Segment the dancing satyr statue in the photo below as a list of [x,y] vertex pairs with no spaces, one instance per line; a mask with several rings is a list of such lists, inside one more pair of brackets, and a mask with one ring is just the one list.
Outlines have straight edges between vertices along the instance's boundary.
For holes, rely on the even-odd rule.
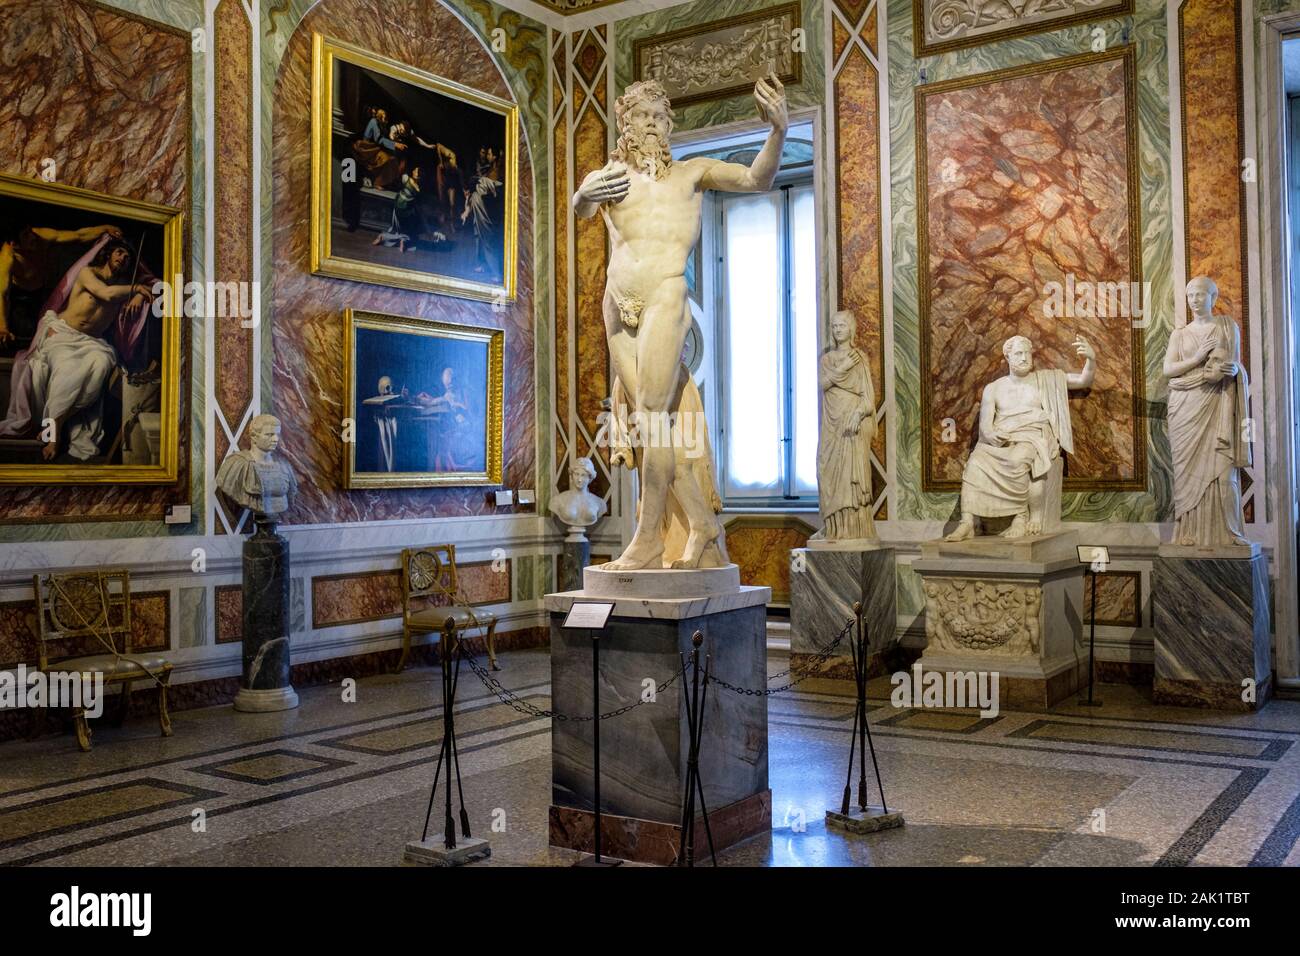
[[[604,566],[610,570],[715,567],[727,565],[718,494],[699,392],[680,358],[691,321],[685,276],[686,261],[700,234],[702,193],[710,189],[731,192],[762,192],[772,188],[789,122],[783,85],[773,77],[759,81],[753,90],[760,116],[773,127],[751,167],[702,157],[674,163],[669,147],[673,113],[663,87],[657,81],[634,82],[614,104],[619,137],[608,164],[587,174],[572,201],[579,218],[602,214],[612,243],[603,308],[608,346],[616,378],[612,392],[615,430],[611,461],[640,471],[641,503],[634,536],[621,557]],[[702,441],[686,442],[685,436],[704,436]]]

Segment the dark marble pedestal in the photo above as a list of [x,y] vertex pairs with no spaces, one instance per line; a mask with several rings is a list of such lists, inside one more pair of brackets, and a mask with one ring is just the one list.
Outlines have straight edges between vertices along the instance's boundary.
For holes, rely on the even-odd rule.
[[[1266,556],[1228,557],[1210,554],[1201,556],[1185,548],[1162,547],[1154,561],[1152,588],[1154,639],[1154,699],[1161,703],[1251,712],[1264,704],[1272,692],[1270,646],[1269,582]],[[1250,685],[1254,695],[1245,693]]]
[[[817,548],[805,548],[792,551],[791,568],[791,665],[802,672],[815,665],[817,652],[834,639],[852,616],[854,602],[861,602],[868,645],[868,676],[877,676],[890,670],[885,658],[897,646],[896,577],[895,549],[887,547],[850,548],[830,545]],[[833,656],[814,669],[828,678],[853,679],[853,672],[847,636]]]
[[[766,604],[771,592],[766,588],[737,588],[733,593],[687,598],[619,599],[600,641],[599,711],[609,712],[639,701],[647,687],[657,687],[681,668],[681,655],[690,654],[692,634],[703,633],[702,655],[711,655],[714,675],[735,685],[752,689],[766,687]],[[672,864],[677,856],[689,748],[681,677],[653,701],[600,723],[602,838],[605,855],[644,862]],[[699,769],[717,850],[771,828],[771,799],[768,787],[767,699],[762,696],[740,695],[712,685],[706,700]],[[550,809],[550,844],[590,852],[593,833],[593,723],[559,719],[552,721],[552,805]],[[589,632],[564,630],[560,625],[573,600],[602,600],[597,595],[583,591],[548,595],[545,604],[551,615],[552,708],[567,715],[589,715],[592,711],[592,640]],[[697,815],[697,861],[708,849]]]
[[250,712],[280,711],[298,707],[299,700],[290,683],[290,637],[291,629],[289,551],[289,541],[275,533],[275,523],[259,516],[256,520],[256,533],[243,544],[242,624],[243,628],[243,669],[240,688],[234,702],[235,709]]
[[562,551],[559,556],[559,579],[558,584],[560,591],[571,591],[582,587],[583,570],[591,563],[591,549],[590,542],[585,535],[576,535],[571,532],[565,539]]

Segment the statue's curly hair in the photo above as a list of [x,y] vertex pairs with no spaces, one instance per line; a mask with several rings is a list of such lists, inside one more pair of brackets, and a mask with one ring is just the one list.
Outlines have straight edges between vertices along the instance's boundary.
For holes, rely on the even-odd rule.
[[668,117],[668,132],[671,134],[675,114],[671,107],[668,95],[662,84],[656,80],[643,80],[631,84],[615,102],[614,109],[616,124],[619,131],[619,136],[614,149],[611,153],[611,158],[621,162],[627,162],[629,154],[629,133],[624,127],[624,116],[637,105],[649,102],[661,102]]

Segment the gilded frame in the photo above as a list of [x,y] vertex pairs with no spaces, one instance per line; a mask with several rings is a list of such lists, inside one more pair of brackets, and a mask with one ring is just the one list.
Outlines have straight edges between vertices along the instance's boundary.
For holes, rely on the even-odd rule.
[[[515,301],[517,294],[519,173],[519,108],[511,102],[317,33],[313,34],[310,262],[312,274],[486,301]],[[505,202],[503,264],[504,279],[501,285],[335,256],[331,249],[331,156],[333,72],[336,59],[399,81],[502,115],[505,122]]]
[[346,489],[382,488],[454,487],[501,484],[503,467],[504,330],[456,324],[349,308],[345,310],[344,377],[345,410],[350,417],[357,408],[356,332],[359,328],[485,343],[488,349],[485,415],[485,470],[470,472],[362,472],[356,468],[357,441],[345,442],[343,457],[343,484]]
[[160,456],[158,465],[120,464],[0,464],[0,486],[105,485],[117,484],[160,485],[176,483],[179,472],[182,313],[184,234],[184,213],[178,209],[145,201],[107,195],[95,191],[0,173],[0,196],[51,204],[91,213],[163,227],[163,259],[160,277],[169,283],[162,319]]
[[[798,0],[727,18],[691,26],[671,32],[639,38],[633,43],[633,67],[636,81],[644,80],[644,53],[651,47],[705,36],[733,27],[781,16],[789,16],[796,30],[802,26],[802,6]],[[725,88],[672,98],[673,109],[750,93],[755,83],[748,80]],[[794,51],[793,56],[793,70],[778,76],[782,83],[788,85],[800,85],[803,77],[803,52]]]
[[1100,20],[1132,16],[1134,12],[1134,0],[1117,0],[1104,7],[1086,10],[1056,18],[1039,20],[981,33],[933,43],[927,42],[925,31],[926,0],[913,0],[913,33],[914,55],[917,59],[957,50],[1053,31]]
[[[960,492],[961,479],[936,479],[931,451],[934,427],[932,386],[930,376],[930,301],[929,248],[927,228],[929,214],[926,98],[931,95],[986,85],[1020,77],[1050,73],[1111,60],[1122,60],[1125,75],[1126,163],[1128,187],[1127,208],[1130,241],[1129,256],[1130,282],[1143,282],[1141,192],[1138,140],[1136,49],[1133,43],[1101,52],[1074,55],[917,86],[914,91],[915,161],[917,217],[918,309],[922,431],[921,464],[923,492]],[[1141,329],[1134,328],[1131,333],[1131,366],[1134,420],[1134,477],[1115,480],[1065,477],[1063,492],[1143,492],[1147,490],[1148,468],[1145,380],[1145,345]]]

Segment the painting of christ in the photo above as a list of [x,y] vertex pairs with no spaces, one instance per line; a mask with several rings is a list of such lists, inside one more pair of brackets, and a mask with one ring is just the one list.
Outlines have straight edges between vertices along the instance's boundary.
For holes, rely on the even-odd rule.
[[179,378],[179,331],[172,294],[181,256],[180,214],[173,210],[33,180],[4,176],[0,178],[0,484],[96,483],[101,481],[155,483],[176,479]]
[[513,104],[318,35],[314,47],[312,270],[318,274],[486,300],[507,300],[515,297],[518,153],[518,110]]

